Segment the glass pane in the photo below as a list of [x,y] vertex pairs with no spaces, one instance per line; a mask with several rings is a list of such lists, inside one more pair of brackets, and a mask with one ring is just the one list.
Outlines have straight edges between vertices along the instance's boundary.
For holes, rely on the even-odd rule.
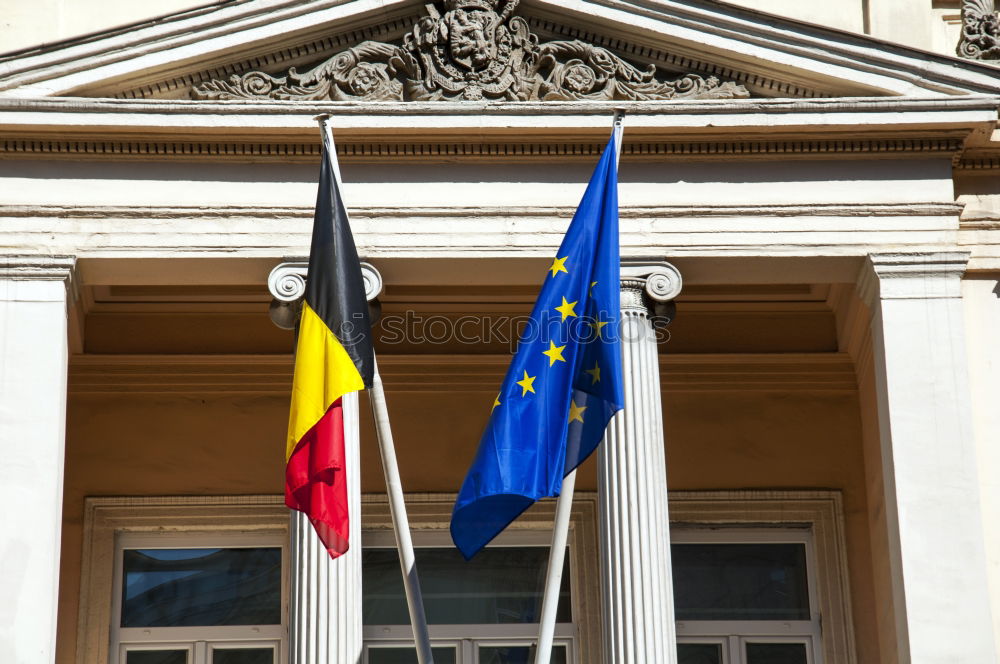
[[212,658],[212,664],[274,664],[274,654],[275,652],[273,648],[235,648],[231,649],[213,649]]
[[807,654],[806,645],[802,643],[746,643],[747,664],[807,664]]
[[130,650],[126,652],[126,664],[187,664],[187,650],[152,650],[148,651]]
[[281,548],[215,548],[211,549],[137,549],[123,551],[124,567],[121,627],[146,627],[281,624]]
[[[368,648],[368,664],[418,664],[418,661],[415,648],[411,647],[405,648],[383,648]],[[432,647],[432,653],[435,664],[456,664],[456,648]]]
[[[479,648],[479,664],[533,664],[535,656],[535,646],[489,646]],[[550,660],[551,664],[567,664],[567,654],[565,646],[554,646]]]
[[[539,620],[549,547],[495,547],[482,550],[472,561],[466,562],[455,548],[416,548],[416,559],[428,624],[472,624],[533,623]],[[409,625],[409,620],[397,552],[388,548],[366,548],[363,552],[363,622],[367,625]],[[563,574],[557,622],[571,622],[570,597],[570,569],[567,555]]]
[[779,544],[755,543],[740,544],[676,543],[671,546],[676,620],[808,620],[810,616],[806,566],[805,547],[802,543]]
[[722,664],[722,648],[720,644],[709,644],[679,643],[677,647],[678,649],[678,664]]

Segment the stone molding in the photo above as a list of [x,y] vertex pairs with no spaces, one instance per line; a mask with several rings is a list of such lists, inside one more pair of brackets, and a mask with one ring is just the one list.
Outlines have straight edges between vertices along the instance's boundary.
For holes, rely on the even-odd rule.
[[[835,158],[863,155],[881,158],[898,158],[913,155],[943,154],[956,155],[963,149],[963,139],[951,137],[913,139],[796,140],[762,141],[631,142],[623,144],[622,156],[632,161],[658,161],[666,159],[740,159]],[[217,162],[221,159],[236,161],[256,161],[271,159],[285,163],[315,163],[322,153],[319,144],[304,143],[126,141],[29,140],[0,139],[0,155],[15,156],[43,155],[74,160],[121,160],[159,158]],[[591,160],[600,155],[604,145],[596,142],[577,143],[471,142],[462,141],[406,143],[402,142],[362,142],[340,141],[337,145],[338,158],[347,162],[388,162],[413,161],[423,163],[456,159],[485,160],[494,163],[511,160]]]
[[959,251],[945,252],[919,253],[888,253],[870,254],[862,267],[857,280],[857,288],[862,300],[874,311],[879,301],[887,299],[936,299],[961,297],[961,279],[968,267],[970,252]]
[[[781,217],[914,217],[957,216],[962,212],[964,203],[935,202],[893,203],[832,204],[816,203],[793,205],[744,205],[720,204],[708,206],[676,205],[650,206],[633,205],[621,207],[618,215],[622,219],[698,218],[741,218],[750,216]],[[312,219],[315,210],[313,206],[269,207],[222,205],[218,206],[112,206],[10,205],[0,204],[0,218],[111,219],[262,219]],[[519,217],[568,219],[577,208],[568,206],[513,206],[507,207],[482,206],[428,207],[348,207],[352,219]]]
[[281,496],[263,495],[240,496],[92,497],[85,498],[84,508],[79,606],[77,626],[76,664],[97,664],[107,662],[111,621],[115,536],[119,533],[159,533],[166,532],[189,533],[205,532],[276,533],[287,539],[288,513]]
[[[197,356],[123,355],[106,356],[76,355],[71,358],[69,373],[69,391],[71,395],[127,393],[142,394],[286,395],[291,387],[293,365],[291,355],[226,356],[222,355]],[[718,391],[780,392],[785,391],[853,392],[856,388],[854,368],[848,353],[783,353],[779,354],[668,354],[660,356],[661,388],[664,393]],[[509,356],[425,355],[400,355],[380,354],[379,359],[380,371],[388,391],[395,393],[422,393],[448,391],[495,391],[509,364]]]
[[746,89],[738,83],[687,73],[672,81],[657,80],[655,64],[642,71],[605,48],[581,40],[541,42],[523,17],[515,14],[520,0],[443,0],[443,15],[435,4],[425,4],[426,12],[399,43],[364,41],[338,53],[301,75],[292,67],[283,76],[273,76],[259,69],[193,86],[191,96],[196,99],[253,99],[359,101],[477,101],[656,100],[738,98],[750,97]]
[[842,493],[834,490],[722,490],[718,491],[669,491],[669,507],[672,527],[755,526],[772,526],[777,527],[799,524],[807,524],[813,537],[813,547],[816,558],[815,582],[818,592],[819,613],[822,621],[824,661],[839,664],[853,664],[857,658],[850,594],[850,579],[847,566],[847,550]]
[[76,257],[72,256],[5,255],[0,255],[0,279],[4,280],[27,281],[65,281],[68,287],[73,287],[75,281]]
[[955,52],[960,56],[974,60],[995,61],[1000,60],[1000,14],[997,10],[995,0],[962,0],[961,14],[962,18],[962,28],[960,41]]
[[[655,5],[624,4],[609,0],[592,0],[588,2],[532,3],[532,13],[544,20],[557,20],[564,14],[593,30],[609,22],[615,27],[613,38],[665,44],[680,58],[703,59],[706,41],[718,44],[711,66],[742,68],[749,57],[785,70],[781,75],[796,86],[826,88],[835,94],[854,94],[874,89],[876,94],[906,94],[915,87],[937,93],[996,92],[995,76],[983,69],[958,67],[943,57],[898,46],[875,50],[867,39],[824,28],[766,16],[737,7],[666,0]],[[389,20],[412,13],[414,7],[401,2],[355,3],[356,9],[336,0],[311,0],[295,2],[246,2],[201,8],[133,26],[129,31],[113,30],[102,34],[38,48],[0,60],[0,95],[28,97],[58,95],[115,94],[115,84],[133,87],[182,76],[189,70],[274,52],[280,43],[307,44],[322,38],[324,33],[355,29],[377,15],[376,20]]]

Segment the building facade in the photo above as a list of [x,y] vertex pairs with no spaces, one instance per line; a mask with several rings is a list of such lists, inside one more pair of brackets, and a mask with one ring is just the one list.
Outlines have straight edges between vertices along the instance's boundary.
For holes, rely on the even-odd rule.
[[330,114],[356,242],[372,273],[376,337],[437,662],[530,662],[555,503],[543,500],[468,565],[449,546],[447,521],[519,332],[619,109],[626,113],[619,186],[628,401],[601,449],[579,472],[552,661],[711,664],[990,663],[1000,649],[1000,426],[1000,344],[1000,79],[994,9],[979,2],[796,4],[758,1],[452,0],[426,5],[405,0],[246,0],[192,8],[163,4],[158,19],[125,7],[103,24],[78,6],[56,7],[48,34],[13,9],[5,20],[19,28],[0,64],[0,524],[0,662],[207,664],[414,661],[383,476],[365,394],[348,402],[355,534],[351,553],[331,563],[280,499],[294,333],[281,327],[298,292],[309,242],[320,150],[315,115]]

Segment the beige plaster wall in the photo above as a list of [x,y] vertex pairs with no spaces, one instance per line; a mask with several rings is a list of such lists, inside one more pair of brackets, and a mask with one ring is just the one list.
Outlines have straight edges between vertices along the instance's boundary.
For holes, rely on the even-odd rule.
[[[68,664],[74,659],[81,548],[83,497],[90,495],[234,494],[279,493],[282,486],[281,444],[287,413],[287,395],[249,396],[198,394],[176,395],[71,393],[69,401],[58,662]],[[858,401],[855,393],[807,391],[682,392],[670,389],[667,374],[664,410],[670,484],[673,489],[775,488],[830,488],[843,490],[855,624],[860,662],[874,664],[879,661],[874,612],[873,579]],[[409,491],[457,491],[485,421],[492,392],[474,391],[388,393],[404,487]],[[363,416],[362,490],[382,491],[383,481],[369,420]],[[595,466],[589,461],[581,470],[578,484],[584,490],[596,489]]]

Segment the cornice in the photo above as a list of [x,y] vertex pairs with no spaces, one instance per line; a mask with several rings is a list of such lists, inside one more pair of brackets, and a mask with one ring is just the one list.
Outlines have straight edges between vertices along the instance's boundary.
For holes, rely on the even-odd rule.
[[66,282],[68,286],[72,284],[76,265],[76,258],[72,256],[7,255],[0,255],[0,279],[19,281],[61,281]]
[[[963,211],[964,203],[914,202],[902,204],[865,203],[861,204],[741,205],[726,204],[704,205],[621,206],[618,217],[625,219],[784,217],[914,217],[957,216]],[[186,219],[313,219],[314,206],[278,207],[236,206],[73,206],[51,205],[12,205],[0,203],[0,218],[110,219],[121,220]],[[577,208],[566,206],[457,206],[451,207],[386,207],[348,206],[351,219],[441,218],[508,217],[542,219],[546,218],[565,219],[572,216]]]
[[997,111],[1000,106],[1000,95],[969,94],[953,96],[849,97],[802,99],[738,99],[608,102],[594,101],[504,102],[365,102],[246,100],[214,101],[176,99],[162,100],[94,99],[72,97],[0,98],[0,112],[17,111],[91,113],[111,113],[172,115],[176,114],[241,116],[278,115],[297,117],[294,125],[316,129],[312,116],[325,113],[335,116],[488,116],[507,117],[530,116],[598,116],[602,117],[601,127],[609,127],[613,109],[623,109],[630,121],[639,116],[664,116],[722,114],[748,115],[761,113],[780,114],[811,112],[836,113],[891,113],[925,111]]
[[[70,361],[69,388],[71,394],[173,394],[286,395],[291,386],[292,356],[207,356],[75,355]],[[762,391],[814,391],[853,392],[856,388],[853,366],[846,353],[789,353],[785,354],[717,354],[695,355],[666,354],[660,356],[661,385],[664,392]],[[400,393],[491,391],[500,382],[509,363],[509,356],[383,355],[379,356],[380,371],[388,391]]]
[[[954,155],[962,149],[962,139],[950,137],[913,139],[690,142],[658,142],[624,143],[621,155],[634,161],[743,159],[840,158],[862,154],[877,158],[899,158],[911,156]],[[108,159],[119,160],[159,158],[192,161],[221,159],[240,162],[272,159],[287,163],[312,163],[319,160],[321,146],[312,144],[245,143],[121,141],[4,140],[0,144],[0,158],[43,155],[47,157],[91,160]],[[399,142],[357,143],[342,141],[337,144],[338,157],[345,161],[357,163],[453,161],[457,159],[495,163],[509,161],[591,160],[602,153],[603,143],[473,143],[438,142],[405,143]]]

